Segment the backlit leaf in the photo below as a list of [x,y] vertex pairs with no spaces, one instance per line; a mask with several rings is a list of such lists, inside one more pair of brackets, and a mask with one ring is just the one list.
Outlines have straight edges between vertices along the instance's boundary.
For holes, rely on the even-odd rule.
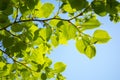
[[63,7],[64,10],[70,13],[72,13],[76,11],[74,8],[73,10],[70,4],[65,4]]
[[44,63],[43,52],[42,53],[40,48],[38,48],[33,50],[32,49],[31,58],[32,60],[39,64],[43,64]]
[[5,63],[4,62],[0,62],[0,70],[2,70],[5,65]]
[[76,46],[77,50],[81,53],[84,53],[86,48],[86,45],[84,40],[80,39],[76,40]]
[[50,39],[52,32],[51,28],[49,27],[45,28],[44,28],[40,30],[39,34],[41,37],[42,38],[44,39],[42,40],[48,41]]
[[83,29],[86,29],[84,30],[89,29],[93,29],[99,27],[101,24],[96,18],[94,15],[93,17],[89,19],[89,20],[85,22],[81,25]]
[[104,43],[108,42],[111,38],[109,34],[104,30],[96,30],[93,35],[93,41],[99,43]]
[[85,55],[89,58],[91,59],[92,58],[96,55],[96,50],[94,46],[90,45],[88,45],[85,51]]
[[60,73],[64,71],[66,67],[66,65],[65,64],[61,62],[58,62],[54,64],[54,68],[55,72]]
[[52,36],[51,39],[51,43],[52,43],[54,47],[58,46],[59,42],[59,38],[56,36]]
[[40,16],[38,17],[46,18],[50,16],[50,15],[54,9],[54,5],[50,3],[45,3],[41,6],[42,7],[38,9],[39,11],[38,15]]

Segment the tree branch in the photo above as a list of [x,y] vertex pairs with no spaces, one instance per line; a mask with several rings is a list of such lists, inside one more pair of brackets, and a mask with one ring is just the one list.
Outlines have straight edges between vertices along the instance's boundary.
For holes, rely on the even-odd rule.
[[29,67],[23,63],[20,62],[16,60],[12,57],[6,53],[6,52],[1,49],[0,50],[1,51],[5,54],[15,62],[16,62],[24,66],[31,71],[35,71],[33,70]]

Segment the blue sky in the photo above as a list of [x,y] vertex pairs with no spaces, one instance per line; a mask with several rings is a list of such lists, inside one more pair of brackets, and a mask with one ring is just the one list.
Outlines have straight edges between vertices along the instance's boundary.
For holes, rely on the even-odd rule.
[[[103,29],[107,31],[111,35],[112,39],[106,44],[100,44],[96,45],[97,52],[96,56],[92,59],[91,60],[89,59],[84,55],[79,53],[76,48],[75,45],[75,41],[71,40],[67,46],[63,45],[60,46],[54,49],[50,57],[52,58],[54,62],[61,61],[63,61],[66,65],[67,63],[67,68],[65,72],[63,73],[67,78],[67,80],[120,80],[120,48],[119,49],[120,43],[120,36],[119,38],[120,32],[120,23],[115,24],[111,22],[110,22],[108,17],[104,17],[100,18],[100,17],[98,18],[102,24],[99,29]],[[87,32],[91,33],[95,31],[94,30],[90,31]]]
[[[98,17],[98,18],[102,24],[98,29],[102,29],[108,31],[112,38],[107,44],[100,44],[96,45],[97,54],[96,55],[93,59],[89,59],[84,55],[79,53],[76,48],[75,45],[75,41],[71,40],[72,41],[69,41],[68,45],[61,45],[53,50],[51,55],[50,56],[50,57],[53,61],[53,63],[60,61],[64,62],[67,66],[66,70],[63,73],[64,76],[66,76],[67,80],[120,80],[120,46],[120,36],[119,38],[120,32],[120,23],[118,23],[116,24],[110,21],[108,16],[106,17]],[[86,33],[92,34],[94,31],[95,30],[90,30]],[[55,3],[55,0],[50,0],[49,1]],[[40,0],[44,2],[48,1],[49,0],[47,0]],[[57,6],[59,5],[57,4],[56,4]],[[63,17],[65,17],[64,15]]]

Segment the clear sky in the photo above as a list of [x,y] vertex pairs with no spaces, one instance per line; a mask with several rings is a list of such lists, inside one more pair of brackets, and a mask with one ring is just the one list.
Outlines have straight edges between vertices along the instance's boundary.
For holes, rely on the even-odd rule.
[[[108,17],[98,17],[98,18],[102,24],[103,25],[99,26],[101,27],[96,29],[102,29],[108,31],[112,38],[107,44],[100,44],[96,45],[97,54],[96,55],[93,59],[89,59],[84,55],[79,53],[76,48],[75,45],[75,41],[71,40],[71,42],[70,40],[67,46],[63,45],[61,45],[53,50],[51,55],[50,56],[52,59],[54,63],[58,61],[60,61],[64,62],[67,66],[67,67],[64,73],[63,71],[64,76],[66,76],[67,80],[120,80],[120,36],[120,23],[114,24],[114,23],[110,21]],[[86,31],[91,34],[92,33],[95,31],[93,30]],[[53,4],[55,0],[49,0],[50,2],[53,1]],[[49,1],[47,0],[40,0],[43,1]]]
[[[103,18],[99,18],[99,19],[102,24],[99,29],[103,29],[107,31],[111,35],[112,39],[106,44],[100,44],[96,45],[97,52],[96,56],[92,59],[91,60],[89,59],[84,55],[79,53],[76,48],[75,45],[75,41],[71,40],[67,46],[63,45],[60,46],[54,49],[50,57],[52,58],[54,62],[61,61],[63,61],[66,65],[67,63],[67,68],[65,72],[63,73],[67,78],[67,80],[120,80],[120,49],[119,45],[120,47],[120,23],[115,24],[109,21],[108,17],[101,17]],[[95,31],[91,30],[93,31],[89,31],[90,33]]]

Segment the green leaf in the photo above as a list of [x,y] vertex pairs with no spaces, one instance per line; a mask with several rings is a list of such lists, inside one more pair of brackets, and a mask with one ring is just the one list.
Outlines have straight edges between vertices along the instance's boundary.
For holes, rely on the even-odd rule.
[[81,10],[86,7],[88,6],[88,2],[85,0],[76,0],[78,1],[72,0],[68,0],[72,8],[77,10]]
[[8,6],[10,2],[10,0],[0,0],[0,11],[3,10],[5,10]]
[[13,12],[13,6],[9,4],[7,8],[4,10],[3,9],[3,14],[8,15],[12,14]]
[[12,51],[15,52],[19,52],[23,50],[26,50],[27,46],[27,44],[21,41],[18,42],[13,46]]
[[0,49],[0,58],[3,54],[3,53]]
[[5,63],[4,62],[0,62],[0,70],[2,70],[5,65]]
[[31,13],[31,12],[26,3],[24,2],[26,1],[22,1],[19,3],[20,9],[21,14],[22,12],[22,17],[20,18],[24,18]]
[[47,78],[47,75],[44,73],[41,74],[41,79],[44,80],[48,79]]
[[81,26],[82,26],[83,30],[89,29],[93,29],[99,27],[101,24],[96,18],[94,15],[93,17],[88,20],[89,21],[84,22]]
[[3,40],[3,45],[6,49],[7,48],[12,46],[14,42],[14,38],[10,37],[5,37]]
[[111,14],[116,14],[120,12],[120,2],[119,2],[116,0],[107,0],[107,6],[106,4],[107,12]]
[[39,33],[39,34],[41,37],[42,38],[44,39],[42,40],[49,41],[50,38],[52,34],[52,31],[50,27],[46,27],[48,28],[42,28]]
[[54,64],[54,68],[55,72],[60,73],[64,71],[66,67],[66,65],[65,64],[61,62],[58,62]]
[[89,58],[91,59],[92,58],[96,55],[96,50],[94,46],[90,45],[88,45],[85,51],[85,55]]
[[59,38],[56,36],[52,36],[51,38],[51,42],[54,47],[57,47],[59,43]]
[[93,1],[92,4],[92,8],[93,8],[95,13],[101,16],[106,16],[107,14],[106,8],[106,4],[105,1]]
[[20,73],[23,79],[28,80],[29,79],[31,74],[30,75],[30,70],[29,72],[26,68],[22,68],[20,71]]
[[11,28],[12,31],[17,32],[21,32],[23,30],[23,26],[19,24],[13,24]]
[[93,42],[101,43],[105,43],[108,42],[111,38],[109,34],[104,30],[96,30],[93,35]]
[[[59,43],[66,44],[67,42],[67,40],[74,39],[76,35],[77,30],[76,29],[75,27],[68,22],[66,21],[60,21],[57,25],[58,29],[57,30],[58,30],[59,38]],[[58,31],[56,31],[56,32],[57,32]]]
[[61,23],[60,21],[61,24],[57,23],[59,24],[58,28],[60,25],[60,30],[66,38],[67,40],[74,39],[76,35],[76,31],[77,31],[75,27],[68,22],[65,21]]
[[57,76],[57,79],[55,80],[66,80],[66,79],[63,75],[59,73]]
[[40,14],[39,16],[42,18],[46,18],[49,17],[51,13],[52,13],[54,9],[54,5],[50,3],[45,3],[41,6],[40,11],[39,15]]
[[84,40],[82,39],[77,39],[76,42],[76,46],[77,50],[81,53],[84,53],[86,48],[86,45]]
[[10,21],[9,20],[7,15],[3,14],[0,13],[0,28],[2,28],[7,25],[8,25]]
[[67,44],[67,40],[68,41],[66,36],[61,32],[59,32],[59,44]]
[[50,26],[47,26],[46,31],[46,39],[48,42],[52,34],[52,30]]
[[28,5],[29,9],[33,10],[35,8],[35,4],[36,6],[39,1],[40,0],[38,0],[26,0],[26,4]]
[[31,57],[30,55],[31,60],[35,61],[37,64],[43,64],[45,60],[44,61],[43,52],[42,53],[41,48],[37,48],[33,50],[32,49]]
[[63,5],[63,10],[69,12],[69,13],[73,13],[77,10],[75,9],[73,9],[70,4],[67,4]]
[[52,60],[48,58],[46,58],[45,61],[46,63],[44,65],[45,67],[49,67],[52,63]]

